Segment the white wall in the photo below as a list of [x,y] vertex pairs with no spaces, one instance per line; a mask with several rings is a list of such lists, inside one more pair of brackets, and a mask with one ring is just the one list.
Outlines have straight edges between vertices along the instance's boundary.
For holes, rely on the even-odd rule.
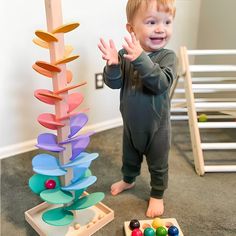
[[[207,0],[202,2],[200,14],[199,31],[197,43],[197,48],[202,49],[236,49],[236,32],[235,28],[236,16],[235,12],[236,6],[236,1],[234,0],[220,1],[222,0]],[[204,57],[196,57],[196,63],[203,64],[235,64],[236,59],[235,55],[228,56],[224,56],[220,56]],[[228,72],[224,74],[230,76],[235,76],[235,73],[228,73]],[[235,94],[232,94],[232,97],[235,97]],[[226,96],[229,94],[228,91]]]
[[[39,48],[32,43],[35,30],[40,29],[46,30],[46,22],[44,4],[44,0],[30,1],[6,1],[2,0],[0,10],[1,43],[0,62],[1,67],[0,118],[0,131],[1,135],[0,148],[0,157],[4,157],[16,153],[26,151],[31,149],[35,143],[35,139],[41,133],[50,131],[40,126],[36,120],[38,115],[45,112],[54,112],[53,107],[40,102],[33,96],[34,90],[41,88],[44,89],[52,89],[51,80],[38,74],[30,67],[38,60],[42,60],[49,61],[49,54],[46,49]],[[97,48],[97,44],[101,36],[106,39],[113,38],[119,49],[122,43],[124,35],[127,35],[125,28],[126,19],[125,16],[125,10],[126,0],[113,1],[109,0],[90,1],[74,0],[62,0],[64,24],[77,21],[81,24],[79,28],[65,35],[65,43],[73,45],[75,54],[80,54],[80,58],[66,65],[73,73],[74,77],[73,84],[86,80],[88,84],[77,91],[84,93],[85,101],[81,107],[90,107],[88,126],[92,127],[96,130],[100,130],[121,124],[119,110],[119,92],[106,88],[95,91],[94,74],[102,71],[104,63]],[[168,47],[177,51],[179,46],[184,45],[191,47],[196,47],[200,4],[201,0],[177,0],[177,11],[174,36]]]
[[195,48],[197,44],[198,34],[200,9],[202,0],[177,0],[176,4],[177,12],[176,10],[175,26],[174,33],[171,41],[169,47],[173,49],[174,49],[177,53],[180,46],[186,46],[190,48]]
[[224,1],[220,0],[202,0],[199,28],[198,42],[197,45],[199,49],[236,49],[236,29],[235,31],[236,16],[235,12],[236,6],[236,0],[228,0]]

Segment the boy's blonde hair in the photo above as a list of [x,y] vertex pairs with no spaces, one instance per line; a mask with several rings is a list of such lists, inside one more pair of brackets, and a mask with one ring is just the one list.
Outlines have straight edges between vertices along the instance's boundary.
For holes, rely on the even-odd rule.
[[[128,20],[129,24],[133,19],[136,13],[140,7],[141,5],[141,3],[145,2],[146,6],[148,6],[149,2],[153,0],[128,0],[126,7],[127,22]],[[174,18],[175,16],[176,9],[175,4],[176,0],[156,0],[157,4],[157,10],[161,10],[170,13]]]

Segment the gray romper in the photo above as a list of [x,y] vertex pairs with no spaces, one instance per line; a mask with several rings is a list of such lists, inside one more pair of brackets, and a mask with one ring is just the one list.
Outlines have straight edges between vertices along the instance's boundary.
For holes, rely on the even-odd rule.
[[176,66],[177,60],[174,52],[167,49],[160,49],[147,55],[144,51],[136,60],[130,62],[123,57],[125,50],[123,49],[119,51],[119,65],[105,66],[103,75],[105,84],[112,89],[120,89],[120,109],[123,120],[123,155],[122,159],[123,163],[122,168],[123,180],[128,183],[134,182],[136,177],[140,174],[141,164],[145,154],[151,178],[151,197],[158,198],[162,198],[168,182],[168,155],[170,147],[170,107],[169,90],[173,81],[176,77]]

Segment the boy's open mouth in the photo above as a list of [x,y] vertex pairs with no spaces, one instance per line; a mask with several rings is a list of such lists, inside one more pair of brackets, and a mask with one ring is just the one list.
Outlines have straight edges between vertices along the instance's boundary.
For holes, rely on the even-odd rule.
[[150,37],[150,40],[154,43],[160,43],[165,40],[165,37]]

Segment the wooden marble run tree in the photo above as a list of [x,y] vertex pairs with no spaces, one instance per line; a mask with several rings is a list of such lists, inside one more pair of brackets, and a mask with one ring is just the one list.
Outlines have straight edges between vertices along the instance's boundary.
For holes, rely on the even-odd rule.
[[[51,106],[55,106],[55,114],[45,113],[39,115],[38,120],[39,123],[50,130],[54,130],[54,133],[48,132],[39,135],[37,141],[37,147],[48,152],[40,154],[33,157],[32,164],[35,174],[29,179],[29,186],[33,192],[39,195],[42,200],[49,204],[55,205],[55,207],[48,209],[46,207],[42,213],[42,220],[47,224],[54,226],[61,226],[70,225],[76,217],[76,212],[82,209],[91,207],[99,203],[104,197],[104,193],[100,192],[85,194],[85,190],[95,182],[97,178],[93,175],[89,169],[90,163],[98,157],[98,153],[89,153],[84,152],[90,141],[90,137],[94,132],[88,132],[85,134],[79,134],[82,129],[88,121],[88,117],[85,110],[75,112],[82,102],[84,98],[82,94],[77,92],[71,93],[71,91],[86,84],[86,82],[73,85],[69,85],[72,80],[72,73],[66,68],[66,64],[78,58],[78,55],[70,55],[74,48],[64,44],[64,34],[76,29],[79,25],[79,23],[62,24],[61,0],[45,0],[45,4],[47,23],[47,31],[41,30],[37,30],[35,33],[37,37],[32,41],[39,46],[50,50],[50,62],[42,61],[36,61],[32,68],[45,77],[51,78],[53,87],[53,91],[46,89],[37,89],[34,94],[37,99]],[[97,227],[99,227],[112,220],[113,215],[104,222]],[[48,154],[49,151],[57,154],[55,155]],[[82,233],[77,235],[87,235]]]

